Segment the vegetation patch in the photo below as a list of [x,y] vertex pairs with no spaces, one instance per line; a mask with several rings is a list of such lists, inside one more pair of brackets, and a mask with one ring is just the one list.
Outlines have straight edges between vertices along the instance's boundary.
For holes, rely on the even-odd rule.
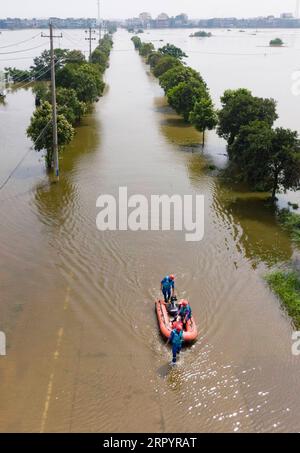
[[280,211],[278,215],[279,221],[283,228],[289,232],[291,236],[292,240],[298,244],[300,244],[300,215],[296,213],[292,212],[291,213],[288,209],[284,209]]
[[204,31],[198,31],[190,35],[190,37],[211,37],[212,35],[212,33]]
[[283,46],[284,44],[284,43],[280,38],[276,38],[272,40],[271,40],[269,44],[270,46],[279,47]]
[[290,271],[285,272],[281,271],[276,271],[266,276],[266,280],[272,290],[280,299],[287,312],[294,322],[296,328],[300,328],[300,277],[296,272]]

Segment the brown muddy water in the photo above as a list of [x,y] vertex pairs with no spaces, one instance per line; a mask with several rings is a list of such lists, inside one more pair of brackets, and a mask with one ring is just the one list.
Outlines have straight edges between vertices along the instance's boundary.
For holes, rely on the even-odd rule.
[[[201,154],[201,137],[191,128],[183,125],[181,121],[166,105],[160,88],[132,46],[127,32],[120,31],[115,36],[115,44],[106,78],[109,90],[77,131],[76,138],[61,157],[61,181],[54,185],[44,172],[41,156],[33,151],[29,154],[0,194],[1,206],[1,282],[0,329],[7,335],[7,356],[0,358],[0,431],[17,432],[149,432],[300,431],[300,359],[291,354],[292,325],[263,281],[263,273],[272,265],[289,260],[295,253],[287,236],[277,225],[273,212],[266,207],[263,199],[220,182],[206,167],[211,157]],[[117,194],[119,186],[127,186],[130,194],[205,194],[205,237],[200,243],[187,243],[182,232],[99,232],[96,228],[96,199],[101,194]],[[158,296],[161,277],[170,272],[176,273],[178,295],[189,297],[201,334],[195,345],[184,350],[178,368],[169,369],[171,353],[159,336],[154,309],[154,299]],[[24,133],[33,109],[33,99],[30,91],[20,90],[8,95],[6,103],[0,107],[1,180],[31,146]],[[210,147],[216,156],[224,151],[224,145],[216,146],[213,137]]]

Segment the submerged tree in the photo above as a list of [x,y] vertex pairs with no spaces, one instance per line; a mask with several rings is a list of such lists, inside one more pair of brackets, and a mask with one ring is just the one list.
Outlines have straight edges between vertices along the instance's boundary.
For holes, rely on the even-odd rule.
[[[36,151],[46,150],[46,154],[45,159],[47,168],[50,169],[53,164],[53,136],[51,120],[52,120],[52,107],[47,101],[42,103],[40,107],[35,111],[31,119],[30,125],[27,130],[27,135],[31,138],[34,143],[34,147]],[[59,151],[66,145],[70,143],[74,135],[74,130],[72,126],[63,115],[58,115],[57,119],[58,139]]]
[[234,142],[231,146],[231,158],[233,163],[236,164],[241,178],[247,182],[251,188],[268,191],[272,193],[271,199],[274,203],[276,197],[276,193],[281,189],[286,190],[298,190],[300,183],[300,149],[298,136],[296,132],[289,129],[277,128],[274,130],[268,123],[257,120],[246,126],[242,126]]
[[174,45],[168,43],[168,44],[159,49],[159,52],[163,54],[163,55],[167,55],[175,58],[179,60],[182,60],[183,58],[187,58],[187,55],[179,48]]
[[202,144],[204,147],[205,139],[205,130],[211,130],[215,128],[217,124],[217,115],[214,108],[213,103],[209,95],[208,97],[203,98],[196,102],[193,109],[190,113],[189,119],[190,123],[196,127],[196,129],[203,133],[202,137],[203,139]]
[[188,122],[190,113],[193,109],[196,102],[208,97],[206,86],[197,79],[193,79],[187,82],[182,82],[167,92],[167,96],[169,104],[171,105],[178,114],[182,115],[185,121]]
[[159,79],[159,83],[166,93],[171,89],[180,84],[178,83],[191,81],[192,79],[196,79],[200,80],[204,85],[205,83],[199,73],[192,68],[181,65],[182,66],[176,66],[170,69],[162,74]]
[[182,64],[178,59],[168,55],[164,56],[162,57],[164,58],[159,59],[158,63],[154,66],[153,71],[154,75],[159,78],[159,77],[167,71],[175,67],[178,68],[182,67]]
[[236,90],[227,90],[221,98],[222,109],[219,112],[219,119],[218,134],[226,140],[230,146],[233,142],[241,127],[248,125],[253,121],[257,120],[266,122],[271,126],[278,117],[276,111],[276,102],[272,99],[267,99],[256,97],[254,97],[250,91],[246,89],[238,89]]

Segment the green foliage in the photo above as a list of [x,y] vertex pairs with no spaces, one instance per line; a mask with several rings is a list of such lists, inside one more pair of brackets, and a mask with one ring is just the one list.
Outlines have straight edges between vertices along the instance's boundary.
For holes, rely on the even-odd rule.
[[189,116],[189,122],[196,127],[196,129],[203,133],[203,144],[204,146],[205,134],[206,129],[211,130],[215,128],[217,124],[217,115],[214,108],[211,98],[208,96],[198,100],[195,102],[194,107]]
[[283,305],[286,309],[289,315],[293,320],[296,328],[300,328],[300,280],[299,276],[296,272],[288,271],[290,272],[276,271],[266,276],[266,280],[271,288],[279,297]]
[[149,64],[152,70],[154,68],[163,57],[163,55],[159,52],[153,52],[151,53],[150,53],[147,60],[147,64]]
[[176,58],[167,55],[160,59],[156,65],[154,66],[153,71],[154,75],[158,78],[164,74],[164,73],[173,68],[176,67],[178,68],[182,66],[182,63]]
[[266,122],[256,120],[246,126],[242,126],[234,142],[229,148],[229,154],[232,161],[236,164],[243,179],[247,181],[253,189],[260,188],[265,190],[272,191],[272,200],[275,201],[276,192],[281,189],[298,190],[300,183],[300,151],[297,133],[288,129],[278,128],[273,130],[271,126]]
[[96,48],[92,53],[91,58],[91,62],[100,66],[100,69],[103,73],[105,70],[108,66],[109,57],[106,52],[105,52],[99,48]]
[[282,209],[278,214],[278,218],[281,225],[284,229],[288,231],[291,236],[292,240],[297,243],[300,244],[300,215],[296,213],[291,212],[287,209]]
[[190,37],[211,37],[212,35],[212,33],[204,31],[197,31],[199,32],[195,32],[195,33],[190,35]]
[[99,45],[98,43],[97,49],[101,50],[103,52],[108,56],[110,55],[111,50],[113,46],[113,40],[111,34],[106,33],[102,39],[100,40],[99,41]]
[[31,72],[26,70],[20,70],[14,67],[9,67],[5,68],[5,75],[7,79],[8,77],[12,79],[13,83],[27,82],[31,80]]
[[[34,78],[42,80],[51,80],[51,64],[50,66],[51,59],[49,50],[44,50],[40,56],[34,58],[34,64],[30,68],[33,79]],[[56,70],[62,68],[68,55],[69,50],[65,49],[55,49],[54,52],[56,64]]]
[[193,79],[187,82],[182,82],[167,92],[167,96],[169,104],[171,105],[178,114],[182,115],[185,121],[188,122],[190,113],[193,109],[196,102],[203,98],[208,96],[206,88],[198,79]]
[[78,64],[87,62],[86,61],[85,56],[80,50],[68,50],[65,60],[65,62],[72,63],[78,63]]
[[[52,107],[47,101],[42,103],[40,107],[35,111],[31,119],[30,125],[27,130],[27,135],[35,142],[34,146],[37,151],[46,150],[46,159],[47,167],[51,168],[53,161],[53,138],[52,127],[47,126],[52,117]],[[59,151],[66,145],[70,143],[74,135],[74,130],[72,126],[63,115],[58,115],[57,120]]]
[[76,94],[76,90],[60,87],[57,90],[56,101],[57,99],[57,108],[58,114],[62,114],[67,119],[70,124],[74,125],[79,122],[86,111],[86,105],[82,102],[80,102]]
[[272,99],[265,99],[257,97],[254,97],[250,91],[246,89],[239,89],[235,90],[227,90],[221,98],[222,109],[219,112],[219,119],[218,134],[225,139],[230,146],[232,144],[241,127],[248,125],[253,121],[257,120],[266,122],[271,126],[278,117],[276,111],[276,102]]
[[141,48],[142,44],[142,43],[141,39],[137,36],[133,36],[131,39],[131,40],[133,43],[136,50],[139,50]]
[[139,52],[141,56],[146,57],[150,55],[155,49],[153,44],[151,43],[142,43],[142,44],[139,48]]
[[205,84],[199,73],[191,68],[182,65],[180,66],[176,66],[163,73],[159,78],[159,82],[161,87],[163,88],[166,93],[172,88],[173,88],[182,82],[187,82],[193,79],[198,79],[201,83]]
[[284,42],[279,38],[278,38],[271,40],[269,44],[271,45],[269,46],[283,46]]
[[183,60],[182,59],[187,57],[187,55],[179,48],[174,45],[168,43],[168,44],[159,49],[159,52],[165,55],[173,57],[179,60]]
[[101,77],[101,74],[96,65],[86,63],[82,65],[67,64],[66,66],[57,73],[57,85],[66,88],[74,89],[79,100],[87,104],[95,102],[102,95],[105,85]]

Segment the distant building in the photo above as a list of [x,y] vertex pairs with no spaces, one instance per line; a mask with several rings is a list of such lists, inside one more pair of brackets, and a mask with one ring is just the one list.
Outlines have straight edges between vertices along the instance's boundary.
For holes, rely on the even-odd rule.
[[280,16],[281,19],[292,19],[294,18],[293,13],[289,13],[290,12],[286,13],[282,13]]
[[162,13],[158,15],[155,22],[156,22],[156,27],[159,28],[168,28],[170,24],[169,17],[166,13]]
[[143,27],[143,23],[139,17],[135,17],[137,18],[130,18],[125,21],[126,25],[127,28],[130,29],[140,28]]
[[149,22],[153,19],[152,18],[151,14],[147,12],[144,12],[139,15],[139,19],[143,22]]

